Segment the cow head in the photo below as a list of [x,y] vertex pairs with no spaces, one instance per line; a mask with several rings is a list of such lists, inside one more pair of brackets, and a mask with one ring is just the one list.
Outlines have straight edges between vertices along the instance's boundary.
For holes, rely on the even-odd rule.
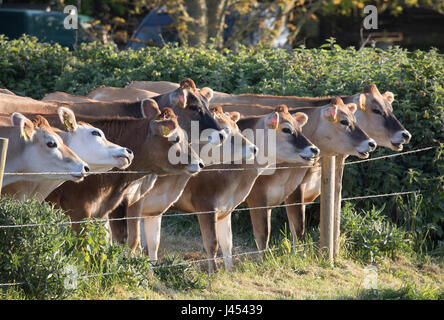
[[404,128],[393,113],[392,103],[394,100],[394,94],[388,91],[383,94],[380,93],[376,85],[370,84],[365,87],[362,93],[355,95],[355,102],[358,107],[358,111],[356,114],[356,118],[361,128],[371,137],[376,141],[378,145],[386,147],[396,151],[400,151],[403,149],[403,145],[409,142],[411,138],[411,134]]

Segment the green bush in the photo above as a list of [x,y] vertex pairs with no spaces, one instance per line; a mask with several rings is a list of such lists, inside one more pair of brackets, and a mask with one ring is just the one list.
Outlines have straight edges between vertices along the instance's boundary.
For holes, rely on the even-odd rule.
[[388,256],[392,257],[398,253],[403,253],[410,250],[406,232],[387,220],[382,214],[384,206],[378,210],[374,207],[369,211],[357,212],[350,203],[346,203],[341,218],[341,233],[345,239],[344,242],[353,256],[365,262],[379,262],[383,257]]
[[64,283],[66,266],[73,263],[73,257],[66,254],[74,244],[74,233],[69,224],[60,226],[55,224],[66,222],[67,218],[61,210],[55,210],[47,203],[41,203],[35,200],[28,200],[22,203],[16,201],[8,197],[2,197],[0,201],[0,225],[37,224],[49,224],[43,226],[15,228],[0,228],[0,283],[22,283],[19,287],[26,295],[38,298],[57,298],[65,295]]
[[[436,50],[410,52],[398,47],[388,49],[366,48],[358,51],[353,48],[340,48],[332,38],[323,46],[313,49],[300,48],[290,51],[261,47],[253,48],[240,47],[237,51],[226,50],[219,52],[210,47],[195,48],[166,46],[162,48],[150,47],[136,52],[131,50],[119,52],[112,45],[82,44],[77,51],[71,52],[56,45],[38,44],[36,40],[25,37],[18,40],[10,41],[0,37],[0,85],[21,94],[40,99],[46,93],[59,90],[75,94],[83,94],[100,85],[122,86],[133,80],[164,80],[178,82],[185,77],[192,77],[199,87],[208,86],[218,91],[234,93],[255,93],[304,96],[347,95],[361,91],[366,84],[373,82],[383,91],[389,90],[395,92],[394,113],[413,135],[406,151],[434,145],[439,147],[431,150],[393,158],[347,166],[344,174],[343,197],[417,190],[422,190],[422,199],[415,216],[417,229],[409,230],[418,234],[417,239],[422,251],[434,250],[444,238],[444,164],[442,160],[444,135],[443,125],[444,113],[444,56]],[[379,207],[385,204],[384,214],[397,224],[414,225],[399,217],[406,198],[393,197],[356,201],[356,205],[368,211],[374,206]],[[372,156],[379,156],[393,152],[379,148]],[[248,215],[243,215],[248,223]]]
[[129,257],[126,246],[109,244],[105,238],[106,234],[103,222],[89,222],[87,227],[77,236],[68,222],[68,218],[63,211],[54,209],[49,203],[30,200],[19,202],[9,197],[1,197],[0,202],[0,226],[23,225],[33,225],[25,227],[0,228],[0,283],[16,283],[14,287],[0,287],[8,297],[15,296],[36,299],[49,299],[70,297],[89,291],[83,289],[88,288],[95,284],[103,290],[110,289],[117,284],[140,286],[148,286],[151,266],[147,258],[135,256]]

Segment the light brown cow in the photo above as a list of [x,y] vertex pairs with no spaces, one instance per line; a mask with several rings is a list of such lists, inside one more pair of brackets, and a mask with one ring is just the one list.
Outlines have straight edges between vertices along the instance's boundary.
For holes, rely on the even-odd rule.
[[152,98],[159,95],[158,93],[148,91],[135,88],[129,88],[107,87],[101,87],[94,90],[87,94],[87,98],[90,99],[102,101],[116,101],[120,100],[135,101],[140,101]]
[[[143,112],[147,115],[147,119],[116,118],[95,120],[87,117],[77,117],[99,128],[113,141],[119,144],[124,144],[134,152],[134,159],[128,170],[139,172],[132,174],[126,174],[120,173],[88,176],[83,183],[79,184],[66,183],[54,191],[47,199],[56,203],[68,212],[73,222],[90,217],[101,218],[106,216],[119,205],[125,195],[135,188],[134,183],[142,178],[151,175],[153,184],[157,175],[176,174],[184,173],[189,174],[195,174],[202,168],[203,164],[195,153],[191,150],[188,154],[188,163],[171,164],[168,158],[169,152],[181,152],[188,148],[188,143],[184,138],[185,134],[178,124],[176,117],[171,109],[166,108],[160,113],[159,109],[148,104]],[[79,230],[79,225],[73,224],[74,229]],[[145,186],[148,191],[151,186]]]
[[0,137],[9,139],[5,170],[6,173],[37,173],[50,171],[60,174],[47,176],[37,175],[30,175],[26,176],[18,175],[6,175],[3,180],[4,191],[7,186],[19,180],[26,179],[32,181],[39,181],[49,179],[61,180],[82,181],[89,169],[87,164],[83,161],[70,149],[64,144],[62,140],[54,131],[43,117],[37,116],[34,123],[20,113],[13,113],[10,118],[12,122],[12,126],[0,126]]
[[[394,95],[388,91],[382,96],[374,85],[365,86],[363,93],[345,98],[346,101],[357,101],[360,105],[356,114],[356,120],[360,127],[364,127],[367,134],[381,144],[394,150],[402,150],[402,144],[409,142],[411,136],[402,126],[393,114],[391,104]],[[265,201],[265,194],[276,201],[267,201],[271,203],[276,204],[286,198],[286,204],[314,201],[320,193],[320,172],[314,169],[308,171],[302,182],[298,184],[292,177],[299,176],[301,170],[278,170],[274,176],[260,177],[257,184],[253,188],[248,200],[248,206],[253,207],[261,206]],[[261,250],[266,248],[268,244],[270,225],[270,216],[271,210],[255,210],[252,214],[253,223],[255,231],[256,242]],[[301,238],[305,230],[305,206],[288,206],[286,209],[293,234]],[[340,212],[343,166],[347,155],[336,155],[336,166],[335,197],[336,212]],[[260,114],[264,112],[263,110],[272,107],[245,105],[233,109],[240,111],[248,109],[250,114],[256,112]],[[338,224],[335,226],[335,237],[339,236]],[[284,186],[281,181],[288,181]],[[265,190],[273,190],[272,193],[268,192]],[[313,103],[319,103],[315,99]],[[278,96],[276,100],[280,101]]]
[[[133,154],[131,150],[117,145],[108,141],[101,130],[83,122],[77,123],[74,113],[69,109],[61,107],[57,115],[46,115],[46,118],[50,124],[66,130],[52,129],[61,137],[63,142],[83,160],[87,163],[91,171],[107,171],[115,167],[120,169],[124,169],[130,165],[133,159]],[[56,188],[64,182],[64,179],[57,180],[53,178],[39,181],[29,180],[27,176],[23,176],[22,179],[10,184],[2,190],[5,193],[13,195],[20,199],[30,198],[32,196],[42,201]],[[0,124],[10,119],[10,117],[0,116]],[[37,118],[35,114],[25,114],[31,119]]]
[[127,84],[126,88],[135,88],[150,91],[155,92],[159,94],[162,94],[173,91],[179,88],[179,84],[173,83],[174,82],[162,81],[132,81],[131,83]]
[[[122,209],[123,213],[115,212],[111,217],[115,218],[124,216],[135,217],[142,215],[146,217],[149,216],[154,218],[146,218],[142,220],[145,236],[157,240],[147,242],[150,246],[148,250],[150,256],[150,260],[157,261],[157,250],[160,239],[160,215],[164,213],[180,196],[186,184],[191,177],[188,175],[176,175],[172,176],[159,177],[150,191],[138,201],[128,208],[124,207]],[[209,110],[214,114],[215,118],[221,126],[229,128],[230,135],[226,141],[220,146],[218,163],[222,163],[228,158],[232,161],[236,161],[245,159],[249,160],[254,158],[254,156],[257,152],[257,148],[241,134],[236,124],[240,117],[240,113],[236,112],[225,114],[221,107],[216,107]],[[126,239],[126,224],[124,220],[110,221],[113,238],[121,243],[127,241],[133,251],[137,245],[139,237]],[[128,234],[138,235],[140,232],[137,225],[129,223],[128,226],[136,229],[134,232],[128,231]],[[205,164],[217,162],[214,159],[208,159],[201,154],[201,158]],[[223,152],[227,144],[229,148],[229,157],[224,157]]]
[[127,102],[123,101],[109,102],[103,102],[99,101],[89,102],[55,101],[39,101],[31,98],[25,97],[14,96],[0,93],[0,113],[5,114],[10,114],[14,112],[43,114],[41,115],[52,114],[56,114],[59,107],[65,107],[70,109],[78,115],[101,116],[125,116],[141,118],[144,117],[143,108],[143,104],[150,103],[157,107],[157,103],[153,100],[146,100],[143,102]]
[[[238,125],[244,135],[246,131],[253,135],[255,142],[259,149],[260,154],[253,164],[232,164],[215,166],[216,169],[224,169],[243,168],[247,170],[235,171],[217,171],[203,172],[189,180],[179,200],[174,204],[174,208],[183,212],[196,212],[209,211],[214,213],[198,214],[205,249],[209,259],[209,270],[216,269],[215,258],[219,242],[223,252],[225,264],[228,269],[232,266],[231,249],[232,244],[231,223],[231,212],[245,199],[258,176],[267,168],[274,166],[276,162],[311,163],[319,151],[301,132],[301,128],[307,121],[307,116],[303,113],[295,113],[292,117],[285,106],[278,106],[276,111],[266,116],[245,118],[238,121]],[[274,131],[276,140],[270,142],[266,139],[261,139],[259,134],[263,129],[266,136]],[[262,155],[267,154],[269,162],[260,161]]]
[[47,94],[43,97],[42,101],[49,101],[68,102],[94,102],[96,101],[87,97],[69,94],[64,92],[57,91],[52,93]]
[[[210,142],[214,144],[221,144],[227,137],[226,131],[219,127],[209,111],[209,102],[212,98],[213,92],[212,88],[205,87],[201,89],[197,89],[193,80],[189,78],[185,78],[175,90],[152,97],[153,100],[156,101],[160,109],[167,107],[171,107],[178,116],[180,126],[185,130],[191,139],[191,129],[193,121],[199,121],[198,131],[200,136],[204,130],[214,130],[212,135],[208,136],[208,140],[203,143]],[[107,95],[95,95],[95,99],[108,99]],[[112,98],[120,99],[119,95],[115,94]],[[119,89],[117,88],[111,88],[111,91]],[[102,90],[108,90],[105,86]]]

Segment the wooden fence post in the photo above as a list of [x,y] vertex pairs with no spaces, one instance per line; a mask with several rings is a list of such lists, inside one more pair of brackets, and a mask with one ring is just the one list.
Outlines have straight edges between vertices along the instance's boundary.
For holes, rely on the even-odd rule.
[[334,195],[335,199],[334,220],[334,251],[333,253],[335,261],[339,254],[340,232],[341,211],[342,203],[342,182],[344,167],[346,156],[335,156],[335,168],[336,166],[335,175],[335,188]]
[[334,195],[335,193],[335,157],[321,157],[322,166],[321,171],[321,187],[320,210],[320,248],[322,252],[326,253],[329,260],[333,263],[334,249],[334,213],[335,205],[334,207],[335,199]]
[[4,138],[0,138],[0,195],[1,193],[2,186],[3,180],[3,176],[5,167],[6,159],[8,144],[8,139]]

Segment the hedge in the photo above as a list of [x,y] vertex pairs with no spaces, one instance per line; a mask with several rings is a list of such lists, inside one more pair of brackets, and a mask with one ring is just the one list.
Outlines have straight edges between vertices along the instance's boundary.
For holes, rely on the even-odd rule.
[[[163,80],[177,82],[186,77],[193,78],[198,86],[208,86],[218,91],[234,93],[254,93],[305,96],[346,95],[358,93],[367,83],[374,82],[382,92],[389,90],[395,93],[394,113],[414,137],[404,150],[410,150],[430,146],[439,146],[428,151],[346,167],[343,197],[415,190],[423,190],[423,195],[382,198],[357,203],[361,208],[370,209],[373,204],[380,207],[385,203],[384,213],[395,223],[407,230],[416,241],[418,250],[435,250],[444,248],[444,173],[443,155],[444,71],[444,56],[435,49],[427,51],[410,51],[397,47],[382,50],[373,47],[360,50],[339,47],[332,38],[323,46],[313,49],[299,48],[289,51],[263,47],[252,48],[242,47],[235,51],[226,50],[219,52],[210,47],[150,47],[135,51],[119,51],[111,45],[83,44],[74,52],[56,45],[38,43],[35,38],[24,37],[11,41],[0,35],[0,85],[22,95],[40,99],[47,93],[58,90],[82,95],[101,85],[112,86],[123,86],[134,80]],[[393,152],[379,147],[373,157]]]

